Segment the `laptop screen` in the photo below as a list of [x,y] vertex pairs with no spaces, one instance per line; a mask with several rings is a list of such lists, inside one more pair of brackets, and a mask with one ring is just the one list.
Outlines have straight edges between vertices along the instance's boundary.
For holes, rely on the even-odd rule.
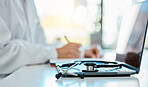
[[116,61],[118,61],[125,62],[125,63],[133,66],[137,68],[141,67],[140,66],[142,55],[144,45],[146,34],[147,27],[148,13],[148,1],[145,1],[147,2],[137,4],[128,8],[127,9],[125,12],[120,29],[119,37],[118,39],[116,53]]

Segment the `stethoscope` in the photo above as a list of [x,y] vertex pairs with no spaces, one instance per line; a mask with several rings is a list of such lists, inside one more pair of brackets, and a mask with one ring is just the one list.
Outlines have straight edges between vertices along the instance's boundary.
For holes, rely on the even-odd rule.
[[[58,72],[59,73],[54,76],[58,79],[63,76],[64,78],[64,74],[67,74],[72,76],[81,77],[79,78],[84,79],[84,75],[85,77],[84,72],[97,72],[99,71],[94,68],[108,67],[115,67],[120,68],[124,65],[120,64],[116,63],[118,62],[114,62],[100,61],[74,61],[73,63],[69,63],[60,65],[57,65],[57,67],[58,71],[57,69]],[[72,73],[68,72],[68,71],[78,65],[80,65],[83,64],[87,67],[86,68],[85,70],[82,70],[82,72],[76,73]],[[61,69],[64,67],[69,67],[65,70]],[[96,64],[98,63],[103,63],[101,64]]]

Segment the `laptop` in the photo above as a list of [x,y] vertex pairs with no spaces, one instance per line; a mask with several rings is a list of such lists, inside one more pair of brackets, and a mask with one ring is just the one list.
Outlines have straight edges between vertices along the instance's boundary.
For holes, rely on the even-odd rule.
[[148,25],[148,1],[144,1],[146,2],[139,3],[135,5],[128,7],[127,10],[126,10],[121,24],[120,31],[117,44],[116,53],[116,61],[114,62],[105,61],[95,60],[87,60],[75,61],[71,63],[62,64],[60,63],[56,63],[58,73],[56,76],[57,78],[60,74],[60,76],[65,77],[79,76],[81,75],[76,75],[80,73],[84,75],[84,77],[99,76],[129,76],[133,74],[138,74],[140,69],[140,66],[142,58],[146,36],[147,29]]

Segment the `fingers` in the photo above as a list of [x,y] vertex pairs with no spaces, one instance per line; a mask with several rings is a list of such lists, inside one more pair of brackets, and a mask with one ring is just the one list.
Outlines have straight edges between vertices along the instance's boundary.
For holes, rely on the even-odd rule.
[[93,56],[94,54],[96,58],[98,58],[100,54],[100,52],[97,47],[93,47],[95,48],[92,48]]
[[66,45],[69,45],[74,48],[80,48],[81,46],[81,44],[75,43],[69,43]]
[[71,58],[80,58],[81,51],[80,53],[79,49],[78,51],[74,50],[70,50],[72,51],[70,52],[68,57]]
[[90,51],[89,54],[90,58],[97,58],[96,54],[92,51]]
[[81,45],[82,44],[72,43],[68,43],[68,44],[62,47],[63,48],[58,48],[57,50],[58,54],[58,58],[80,58],[80,55],[81,53],[79,49]]
[[79,58],[80,57],[80,53],[81,53],[79,49],[81,45],[82,44],[74,43],[70,43],[66,45],[69,45],[69,49],[67,49],[71,52],[69,54],[71,55],[68,57],[75,58]]
[[86,50],[85,53],[85,58],[95,58],[95,56],[92,51],[88,50]]
[[[81,46],[81,44],[75,43],[69,43],[63,47],[59,49],[57,49],[58,53],[58,57],[61,58],[80,58],[80,55],[81,53],[79,49]],[[94,47],[90,49],[85,51],[85,57],[88,58],[99,58],[100,57],[101,58],[102,57],[98,48],[96,47]]]
[[97,58],[101,57],[99,49],[97,47],[93,47],[95,48],[92,48],[86,51],[85,53],[85,57],[88,58]]

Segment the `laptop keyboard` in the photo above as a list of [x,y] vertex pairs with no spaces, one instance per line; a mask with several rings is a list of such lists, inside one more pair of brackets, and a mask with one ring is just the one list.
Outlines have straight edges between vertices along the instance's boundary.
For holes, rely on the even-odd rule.
[[125,67],[121,67],[123,68],[108,68],[98,69],[99,71],[97,72],[128,72],[135,73],[137,71],[129,69]]

